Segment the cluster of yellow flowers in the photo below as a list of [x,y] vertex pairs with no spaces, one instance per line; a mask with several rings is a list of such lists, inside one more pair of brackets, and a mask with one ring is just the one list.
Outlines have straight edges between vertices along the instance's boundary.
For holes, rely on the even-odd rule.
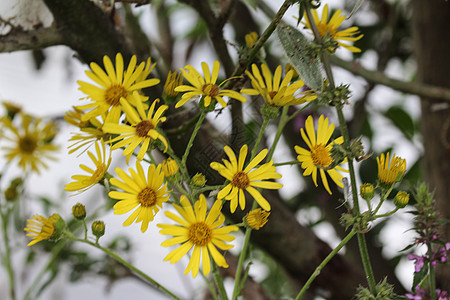
[[[115,65],[107,55],[103,60],[104,68],[95,63],[90,63],[90,70],[85,73],[94,83],[78,81],[81,91],[86,94],[89,103],[75,107],[64,116],[67,122],[78,127],[80,131],[72,136],[69,154],[81,150],[86,151],[93,163],[92,167],[80,165],[85,174],[72,176],[73,181],[65,186],[66,191],[81,193],[98,184],[108,181],[111,189],[108,196],[117,201],[113,208],[116,215],[131,213],[122,225],[141,223],[141,231],[145,232],[155,216],[171,196],[170,183],[181,179],[175,175],[184,167],[181,160],[172,153],[170,143],[158,125],[166,121],[164,114],[172,102],[177,109],[193,99],[200,99],[199,108],[209,112],[218,102],[223,107],[227,106],[226,98],[247,102],[245,95],[261,96],[267,105],[275,108],[306,103],[317,98],[313,91],[306,89],[301,79],[296,79],[295,71],[291,69],[282,77],[282,67],[278,66],[273,75],[266,63],[259,66],[253,64],[250,71],[245,72],[250,80],[251,87],[236,91],[222,87],[226,80],[219,84],[220,65],[218,61],[213,62],[212,71],[206,63],[201,64],[203,75],[189,65],[177,72],[168,75],[162,96],[164,104],[158,99],[151,101],[141,90],[157,85],[161,80],[149,77],[155,66],[150,59],[139,64],[134,55],[125,69],[123,56],[119,52],[115,58]],[[267,148],[247,158],[249,147],[245,145],[239,149],[239,156],[228,146],[223,147],[228,159],[210,163],[210,167],[224,177],[225,181],[208,213],[207,201],[203,194],[183,195],[172,204],[178,215],[166,209],[165,214],[178,225],[159,224],[161,234],[174,236],[161,244],[166,247],[181,244],[178,248],[168,254],[165,259],[174,264],[193,248],[189,264],[184,272],[197,276],[202,261],[204,275],[211,271],[210,255],[218,266],[227,267],[225,259],[217,249],[228,250],[234,246],[226,243],[235,240],[230,233],[239,229],[234,225],[223,226],[225,218],[221,212],[224,200],[230,201],[230,210],[233,214],[239,206],[242,211],[246,206],[246,192],[262,207],[249,212],[244,223],[257,230],[266,224],[272,206],[261,193],[261,189],[279,189],[284,185],[273,180],[282,178],[271,159],[266,162]],[[321,115],[315,130],[313,117],[309,116],[300,133],[309,150],[296,145],[297,159],[304,170],[303,176],[311,176],[316,187],[318,171],[327,193],[331,193],[326,174],[339,186],[343,188],[341,171],[347,171],[334,163],[331,154],[332,145],[343,143],[342,136],[330,141],[334,131],[334,124],[330,124],[328,119]],[[39,142],[44,139],[28,128],[32,122],[25,117],[23,127],[25,131],[22,135],[5,120],[4,124],[18,137],[21,150],[10,148],[10,158],[21,153],[20,165],[30,160],[32,169],[36,170],[41,161],[37,159],[26,159],[27,148],[37,157],[36,151],[45,152],[50,147]],[[353,28],[338,33],[337,28],[343,20],[335,14],[328,24],[327,16],[328,9],[326,5],[321,22],[315,12],[314,17],[321,35],[331,35],[334,39],[356,40],[361,37],[349,37],[358,31]],[[26,229],[34,239],[29,245],[51,237],[54,230],[52,221],[41,216],[34,216]],[[115,169],[118,179],[107,174],[111,163],[111,152],[121,148],[128,164],[132,155],[136,156],[135,168],[130,167],[127,172],[120,168]],[[155,164],[150,154],[151,149],[158,149],[170,156],[163,164]],[[205,178],[198,174],[193,186],[202,187],[205,183]],[[93,144],[95,145],[95,153],[86,150]],[[394,176],[381,172],[386,179]],[[355,47],[339,44],[353,51]],[[146,166],[146,153],[151,163]],[[305,25],[310,28],[309,19]],[[183,85],[183,78],[189,83]],[[253,36],[253,45],[257,37]]]

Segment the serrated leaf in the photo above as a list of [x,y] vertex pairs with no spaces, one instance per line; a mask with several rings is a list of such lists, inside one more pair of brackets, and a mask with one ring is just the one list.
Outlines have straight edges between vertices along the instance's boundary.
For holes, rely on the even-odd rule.
[[347,18],[347,19],[351,18],[351,17],[361,6],[363,4],[364,0],[356,0],[355,3],[355,4],[350,14]]
[[295,28],[289,25],[282,23],[277,28],[277,33],[280,42],[290,62],[294,67],[306,85],[316,91],[320,91],[322,86],[322,75],[320,62],[317,58],[313,58],[308,55],[307,50],[310,43],[302,33]]
[[413,138],[415,132],[414,123],[410,115],[402,108],[398,106],[394,106],[390,108],[383,114],[387,117],[387,118],[391,120],[396,127],[410,140]]

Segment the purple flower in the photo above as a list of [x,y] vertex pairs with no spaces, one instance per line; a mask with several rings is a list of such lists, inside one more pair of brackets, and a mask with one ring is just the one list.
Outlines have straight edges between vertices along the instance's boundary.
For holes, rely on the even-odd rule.
[[415,260],[415,273],[420,272],[420,271],[424,265],[425,260],[426,258],[422,256],[418,256],[413,254],[410,254],[406,257],[410,260]]

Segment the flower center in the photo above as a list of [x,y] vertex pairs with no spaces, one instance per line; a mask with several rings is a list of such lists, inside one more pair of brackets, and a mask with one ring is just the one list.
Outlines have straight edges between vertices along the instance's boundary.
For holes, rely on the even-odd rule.
[[188,238],[194,245],[202,247],[208,245],[210,242],[212,238],[212,231],[211,229],[206,223],[202,222],[198,222],[193,224],[189,227],[188,236]]
[[326,168],[327,167],[332,163],[332,159],[331,159],[329,151],[321,144],[319,144],[314,146],[311,150],[311,156],[314,164],[318,166]]
[[145,137],[149,131],[155,128],[152,123],[152,122],[148,120],[143,120],[145,121],[142,121],[136,125],[136,134],[140,137]]
[[271,91],[268,93],[271,99],[274,99],[278,92],[276,91]]
[[21,151],[26,153],[27,154],[32,154],[35,150],[37,147],[37,142],[35,138],[26,135],[26,136],[20,138],[18,144]]
[[106,103],[112,106],[118,106],[120,103],[120,98],[122,97],[126,98],[128,94],[127,90],[121,85],[117,84],[114,84],[106,89],[104,95]]
[[238,171],[234,176],[232,181],[232,185],[241,189],[246,189],[250,184],[250,180],[248,176],[245,172],[241,171]]
[[202,91],[203,93],[208,96],[212,97],[216,97],[219,93],[219,89],[216,85],[209,83],[204,85],[203,84]]
[[332,38],[335,35],[337,30],[326,24],[324,24],[320,22],[321,23],[316,24],[320,35],[321,37],[325,37],[328,33]]
[[148,187],[145,187],[138,195],[137,197],[138,201],[142,206],[147,207],[155,205],[157,197],[156,192],[152,189]]

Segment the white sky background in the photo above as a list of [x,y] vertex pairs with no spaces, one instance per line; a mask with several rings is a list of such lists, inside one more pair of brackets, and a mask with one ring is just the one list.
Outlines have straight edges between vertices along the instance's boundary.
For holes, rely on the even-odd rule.
[[[45,50],[47,59],[40,71],[35,71],[30,52],[21,52],[0,54],[0,99],[22,104],[26,112],[37,116],[50,117],[61,116],[83,96],[77,89],[76,80],[88,80],[84,73],[87,67],[72,57],[72,51],[63,46],[49,48]],[[167,219],[160,212],[145,234],[140,233],[140,224],[134,224],[128,227],[122,227],[122,222],[126,219],[126,215],[116,216],[110,213],[101,218],[106,224],[106,234],[101,241],[104,245],[117,234],[129,236],[134,242],[133,252],[129,255],[138,267],[179,295],[186,300],[199,292],[202,281],[200,275],[194,282],[190,275],[186,276],[181,273],[187,265],[187,258],[174,265],[162,261],[170,250],[158,245],[166,238],[159,234],[155,224]],[[82,163],[90,164],[90,160],[83,156],[68,155],[66,151],[71,132],[75,128],[63,125],[56,141],[61,147],[57,163],[50,164],[50,168],[38,176],[34,174],[30,177],[28,189],[30,195],[45,196],[53,200],[62,199],[62,211],[57,211],[64,217],[69,218],[72,205],[79,201],[86,204],[88,209],[94,209],[103,203],[100,187],[96,187],[79,196],[61,198],[64,185],[69,182],[71,176],[80,172],[78,165]],[[123,299],[130,296],[156,300],[168,298],[157,293],[133,279],[115,282],[105,294],[106,282],[98,279],[88,278],[76,284],[68,284],[62,275],[40,299],[113,299]],[[386,129],[376,131],[376,139],[375,151],[391,146],[411,164],[422,151],[419,141],[413,145],[402,138],[401,133],[390,129],[390,124],[379,113],[396,103],[408,103],[407,109],[415,116],[419,115],[419,106],[417,97],[408,97],[384,87],[377,87],[377,93],[373,93],[370,103],[374,113],[371,117],[374,123]],[[411,242],[413,233],[404,233],[410,222],[410,215],[396,214],[382,233],[383,243],[390,246],[385,248],[387,256],[391,256]],[[38,1],[17,1],[28,9],[26,16],[27,21],[44,20],[44,24],[49,24],[48,14],[29,4],[38,5]],[[351,89],[357,94],[362,92],[364,81],[351,75],[344,71],[336,69],[337,82],[352,83]],[[412,284],[413,262],[403,262],[397,270],[408,288]],[[316,228],[317,235],[333,246],[340,242],[335,238],[332,228],[323,226]],[[389,65],[387,72],[394,77],[405,79],[414,67],[405,71],[398,61]],[[14,263],[18,271],[25,252],[19,249],[27,243],[26,238],[18,238],[15,247]],[[14,15],[15,0],[2,0],[0,4],[0,15],[4,18]],[[216,58],[210,53],[197,52],[190,63],[195,67],[199,67],[202,60],[210,64]],[[8,281],[3,269],[0,269],[0,299],[6,299],[6,295]],[[298,191],[297,182],[282,180],[286,195],[293,195]],[[189,22],[189,18],[175,17],[174,29],[181,33]],[[374,54],[369,52],[363,58],[363,64],[370,68],[374,67],[376,60]],[[295,178],[298,174],[288,167],[280,169],[285,178]],[[26,208],[30,216],[39,212],[40,206],[36,204]],[[299,12],[296,8],[288,11],[284,19],[289,20]],[[150,17],[144,18],[143,25],[147,28],[153,28]],[[284,157],[288,151],[280,147],[275,155]],[[275,10],[282,1],[268,1]],[[100,251],[84,247],[94,255],[99,255]],[[39,17],[33,18],[33,12],[40,12]],[[185,62],[177,61],[178,67],[182,67]],[[146,6],[140,10],[147,13],[149,8]],[[340,51],[339,55],[348,56],[344,51]],[[267,22],[266,17],[261,17],[261,22]],[[68,274],[71,270],[65,270],[61,274]],[[27,278],[33,278],[35,274],[29,274]],[[312,211],[310,216],[319,213]],[[109,172],[115,174],[112,167]],[[4,164],[1,158],[0,167]],[[217,122],[227,122],[223,119]]]

